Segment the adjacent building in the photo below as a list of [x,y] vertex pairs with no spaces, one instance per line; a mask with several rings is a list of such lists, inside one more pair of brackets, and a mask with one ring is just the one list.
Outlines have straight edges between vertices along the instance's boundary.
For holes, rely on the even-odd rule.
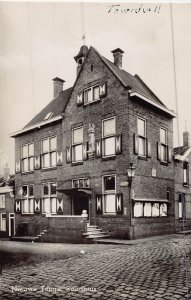
[[[175,115],[149,88],[138,75],[131,75],[123,69],[123,51],[118,48],[112,51],[113,55],[113,62],[108,60],[92,47],[82,46],[79,52],[74,58],[77,65],[77,76],[74,84],[71,88],[63,90],[64,79],[54,78],[54,98],[25,128],[14,134],[16,155],[16,235],[35,235],[48,226],[47,220],[53,220],[60,224],[59,230],[65,232],[73,228],[77,229],[84,221],[81,216],[87,213],[89,225],[96,225],[112,237],[131,239],[141,237],[175,232],[174,221],[175,217],[174,200],[174,166],[172,162],[173,144],[173,132],[172,121]],[[128,168],[132,176],[128,176]]]

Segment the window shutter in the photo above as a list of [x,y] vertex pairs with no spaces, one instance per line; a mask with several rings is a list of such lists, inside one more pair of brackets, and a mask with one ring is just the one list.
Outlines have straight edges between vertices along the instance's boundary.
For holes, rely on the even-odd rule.
[[118,193],[117,195],[116,193],[116,213],[119,214],[123,214],[123,194],[122,193]]
[[21,200],[15,200],[15,213],[21,213]]
[[172,162],[172,149],[168,147],[168,162]]
[[40,199],[34,199],[34,213],[35,213],[37,214],[41,212],[41,203]]
[[137,135],[134,133],[133,137],[134,135],[134,153],[137,154],[138,154],[138,135]]
[[62,152],[57,152],[57,166],[61,166],[62,164]]
[[149,157],[150,159],[151,155],[151,143],[147,140],[149,139],[146,139],[147,153],[147,157]]
[[66,163],[70,163],[71,161],[71,147],[66,147]]
[[120,134],[121,135],[117,135],[116,138],[116,145],[115,143],[116,147],[116,154],[121,154],[122,152],[122,135]]
[[83,104],[83,92],[82,92],[78,94],[77,97],[77,106],[79,106]]
[[158,142],[157,145],[157,159],[160,160],[161,160],[161,143]]
[[20,173],[21,171],[21,164],[20,160],[18,161],[16,161],[15,166],[15,171],[16,173]]
[[35,156],[34,161],[34,168],[35,170],[40,169],[41,165],[40,163],[41,159],[40,161],[40,156]]
[[98,158],[102,156],[102,149],[101,144],[101,140],[97,141],[96,142],[96,157]]
[[100,97],[104,97],[107,96],[107,82],[106,82],[100,85]]
[[83,159],[84,161],[88,159],[87,151],[88,147],[88,143],[87,142],[83,144],[82,148],[83,150],[82,149],[83,153]]
[[63,214],[63,199],[57,199],[57,213],[59,214]]
[[102,194],[97,194],[96,197],[96,213],[98,214],[102,214]]

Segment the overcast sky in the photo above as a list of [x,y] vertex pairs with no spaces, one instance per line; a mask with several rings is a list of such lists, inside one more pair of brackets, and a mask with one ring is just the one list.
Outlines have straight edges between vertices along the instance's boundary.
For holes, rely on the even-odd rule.
[[[9,2],[0,2],[0,175],[6,161],[14,172],[14,140],[10,138],[10,134],[24,127],[53,97],[53,87],[52,80],[55,76],[65,80],[65,88],[72,86],[76,76],[76,64],[73,58],[78,52],[82,42],[81,36],[85,33],[87,46],[92,45],[104,56],[113,61],[111,50],[119,47],[125,52],[123,58],[123,68],[133,74],[138,74],[162,101],[171,109],[176,110],[174,69],[173,62],[172,27],[170,15],[170,4],[159,4],[153,3],[140,5],[135,3],[118,3],[122,12],[116,13],[109,3],[101,4],[84,3],[82,7],[81,3],[55,3],[51,2],[35,3],[23,2],[19,3]],[[172,3],[173,22],[175,63],[176,68],[177,96],[179,107],[180,133],[185,129],[185,120],[187,120],[187,129],[191,130],[190,114],[191,110],[190,88],[191,72],[191,4],[178,4]],[[174,147],[178,143],[176,127],[174,129]],[[179,144],[183,142],[181,136]]]

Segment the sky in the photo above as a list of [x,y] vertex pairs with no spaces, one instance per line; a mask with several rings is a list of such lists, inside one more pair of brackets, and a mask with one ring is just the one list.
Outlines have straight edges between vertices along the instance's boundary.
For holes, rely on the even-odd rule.
[[174,122],[174,146],[182,145],[182,132],[186,129],[191,131],[191,123],[190,116],[191,108],[190,89],[191,67],[191,3],[172,3],[172,19],[171,16],[170,3],[143,3],[115,2],[116,7],[111,7],[112,3],[85,3],[47,2],[0,2],[0,175],[7,161],[12,173],[14,173],[14,139],[10,138],[10,134],[21,129],[46,105],[53,99],[53,78],[59,77],[65,80],[64,89],[72,86],[76,77],[76,63],[73,58],[78,52],[82,43],[82,37],[85,33],[87,47],[93,46],[105,57],[113,62],[112,50],[119,47],[125,52],[123,56],[123,69],[134,75],[138,74],[153,91],[165,104],[168,108],[178,111],[179,129],[177,131],[177,121]]

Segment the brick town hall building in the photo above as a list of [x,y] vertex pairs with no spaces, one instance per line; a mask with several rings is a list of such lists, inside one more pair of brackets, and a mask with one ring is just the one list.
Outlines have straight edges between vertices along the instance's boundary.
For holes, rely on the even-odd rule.
[[77,64],[77,77],[74,84],[71,88],[63,90],[64,80],[57,78],[53,79],[54,87],[54,99],[21,130],[13,135],[15,139],[16,163],[15,190],[16,235],[43,236],[45,241],[81,241],[87,229],[86,220],[81,214],[87,212],[89,225],[95,225],[111,237],[130,239],[174,232],[175,225],[174,192],[174,176],[172,159],[173,139],[173,122],[174,112],[168,109],[148,87],[138,75],[133,76],[121,68],[123,52],[120,48],[113,50],[114,63],[108,60],[92,47],[82,46],[79,52],[74,58]]

